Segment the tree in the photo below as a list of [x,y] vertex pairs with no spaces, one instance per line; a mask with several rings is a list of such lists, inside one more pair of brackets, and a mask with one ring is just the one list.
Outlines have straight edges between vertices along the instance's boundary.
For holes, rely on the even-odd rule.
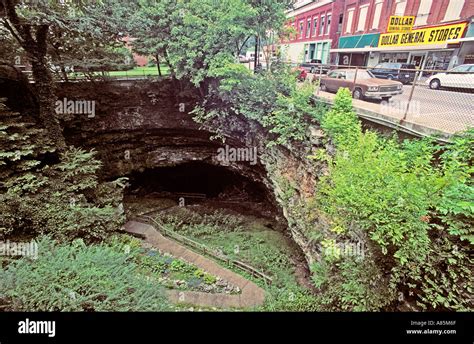
[[0,22],[3,27],[23,50],[32,66],[32,73],[36,88],[39,106],[39,117],[44,127],[48,130],[50,137],[55,139],[58,150],[63,150],[65,146],[60,120],[54,110],[54,80],[50,69],[54,62],[58,64],[63,76],[67,78],[66,66],[86,60],[102,63],[106,62],[114,56],[121,56],[113,49],[121,45],[120,21],[117,16],[121,15],[121,1],[100,1],[74,0],[62,2],[49,0],[38,0],[34,2],[24,2],[17,0],[0,0]]

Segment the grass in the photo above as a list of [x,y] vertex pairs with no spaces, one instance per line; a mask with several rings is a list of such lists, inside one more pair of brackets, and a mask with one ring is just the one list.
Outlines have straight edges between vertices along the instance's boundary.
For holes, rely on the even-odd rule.
[[253,278],[229,265],[228,268],[255,282],[267,291],[266,301],[264,305],[253,310],[256,311],[318,311],[321,303],[305,289],[297,283],[294,264],[290,258],[294,252],[287,239],[283,234],[272,229],[267,228],[262,220],[251,216],[233,215],[226,214],[223,210],[217,211],[213,214],[202,215],[189,209],[177,207],[171,212],[158,216],[158,220],[170,229],[179,233],[212,249],[218,249],[231,258],[245,262],[264,272],[273,278],[272,286],[267,286],[263,281]]
[[202,216],[185,208],[177,208],[175,214],[169,214],[165,216],[159,216],[158,220],[170,229],[193,240],[201,243],[211,248],[221,250],[223,254],[235,260],[239,260],[249,264],[272,277],[276,286],[283,286],[296,283],[294,275],[294,267],[290,258],[293,253],[288,241],[283,234],[267,227],[263,220],[250,216],[234,215],[226,214],[221,211]]
[[[111,71],[107,73],[107,75],[112,76],[158,76],[158,71],[156,66],[152,66],[154,67],[136,67],[130,70],[124,71]],[[161,66],[161,70],[163,76],[169,74],[169,69],[165,66]]]
[[[136,67],[130,70],[122,71],[111,71],[105,72],[105,75],[111,77],[139,77],[158,76],[158,71],[156,66],[150,67],[146,66],[144,67]],[[161,66],[162,77],[169,74],[169,68],[165,66]],[[77,73],[70,73],[70,77],[74,78],[75,77],[83,77],[84,73],[79,72]],[[103,74],[100,72],[96,72],[95,75],[100,76]]]

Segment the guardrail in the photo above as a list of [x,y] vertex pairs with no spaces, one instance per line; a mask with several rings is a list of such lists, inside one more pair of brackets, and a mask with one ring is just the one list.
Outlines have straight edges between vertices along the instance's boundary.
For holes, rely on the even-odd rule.
[[210,248],[203,244],[195,241],[177,233],[167,228],[157,221],[152,217],[147,215],[139,215],[139,217],[144,218],[151,221],[157,228],[161,233],[170,238],[182,244],[190,247],[202,253],[212,257],[227,264],[235,267],[247,273],[256,278],[263,280],[266,284],[271,285],[274,280],[269,276],[255,268],[250,265],[238,260],[229,257],[224,254],[219,250]]

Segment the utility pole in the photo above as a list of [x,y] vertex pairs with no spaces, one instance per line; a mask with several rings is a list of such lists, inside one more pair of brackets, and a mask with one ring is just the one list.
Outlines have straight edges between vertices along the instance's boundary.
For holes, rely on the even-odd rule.
[[255,42],[254,59],[254,72],[255,74],[257,70],[258,58],[258,52],[259,38],[257,34],[255,37]]

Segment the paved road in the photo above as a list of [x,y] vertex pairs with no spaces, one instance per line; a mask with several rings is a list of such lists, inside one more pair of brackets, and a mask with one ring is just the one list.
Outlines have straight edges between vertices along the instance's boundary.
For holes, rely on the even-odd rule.
[[[435,126],[450,132],[456,131],[461,128],[474,127],[474,93],[450,91],[444,90],[432,90],[425,86],[416,85],[413,96],[407,116],[408,121],[427,125],[431,127]],[[404,94],[393,97],[389,104],[390,108],[400,111],[404,114],[406,110],[408,101],[412,86],[404,86]]]
[[[448,133],[452,133],[464,130],[470,127],[474,127],[474,93],[450,91],[446,90],[432,90],[423,85],[416,85],[410,105],[405,121],[418,124]],[[407,108],[412,85],[405,85],[403,94],[394,97],[387,103],[377,100],[354,101],[354,105],[366,109],[386,115],[398,120],[403,118]],[[332,99],[335,95],[324,92],[318,93],[325,98]]]

